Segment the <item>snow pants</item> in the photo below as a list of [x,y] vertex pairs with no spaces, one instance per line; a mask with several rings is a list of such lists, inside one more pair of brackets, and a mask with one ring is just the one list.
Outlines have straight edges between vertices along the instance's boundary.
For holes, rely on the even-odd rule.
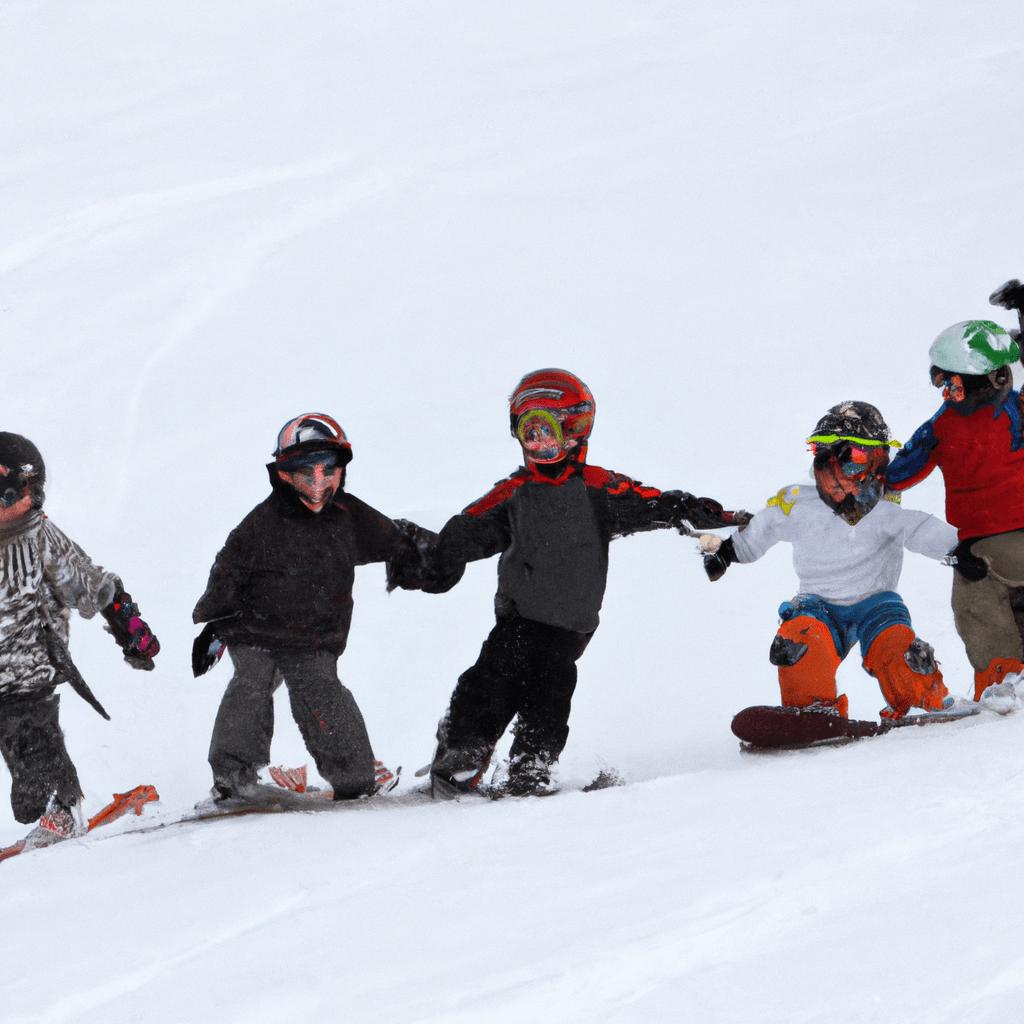
[[483,645],[477,662],[459,677],[449,708],[438,729],[438,750],[434,760],[434,770],[459,771],[479,768],[477,779],[486,769],[495,746],[514,717],[518,716],[510,758],[510,783],[519,772],[540,774],[545,782],[548,768],[557,761],[569,734],[568,720],[577,679],[576,661],[581,657],[594,633],[582,633],[513,615],[500,617]]
[[975,700],[988,685],[1000,682],[1007,673],[1024,671],[1024,540],[1024,529],[980,539],[971,545],[971,553],[988,563],[988,576],[976,582],[967,581],[958,571],[953,574],[952,605],[957,631],[964,643],[969,660],[975,671]]
[[328,652],[300,653],[271,652],[247,647],[228,647],[235,671],[218,709],[209,754],[216,789],[226,796],[257,783],[258,771],[269,763],[274,724],[273,694],[283,681],[288,689],[292,714],[319,772],[334,788],[335,799],[353,799],[375,791],[374,757],[363,718],[350,691],[339,680],[336,668],[338,656]]
[[930,646],[914,635],[908,610],[896,592],[882,592],[850,606],[834,604],[814,595],[799,595],[779,608],[782,623],[771,648],[770,659],[778,668],[783,706],[805,707],[817,702],[834,707],[844,718],[849,704],[845,694],[837,696],[836,671],[855,643],[860,642],[864,669],[876,677],[888,705],[882,716],[900,718],[914,705],[932,710],[940,710],[947,692]]
[[22,824],[31,823],[45,814],[52,799],[69,810],[81,799],[81,788],[77,772],[67,751],[59,721],[59,696],[51,689],[40,693],[4,699],[0,704],[0,751],[12,777],[11,804],[15,819]]

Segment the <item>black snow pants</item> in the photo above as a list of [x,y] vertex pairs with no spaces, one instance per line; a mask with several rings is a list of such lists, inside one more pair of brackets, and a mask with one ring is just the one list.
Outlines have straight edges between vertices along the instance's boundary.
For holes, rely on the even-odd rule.
[[47,811],[51,798],[69,810],[81,798],[81,787],[75,767],[67,751],[59,721],[59,696],[51,690],[22,697],[8,698],[0,703],[0,751],[12,777],[11,804],[15,819],[22,824],[32,823]]
[[332,784],[336,799],[353,799],[375,791],[374,758],[364,720],[350,691],[339,680],[336,668],[337,656],[329,652],[299,653],[278,653],[240,646],[228,646],[235,670],[218,710],[209,753],[215,786],[225,796],[256,783],[259,769],[269,764],[274,722],[273,694],[283,681],[288,689],[292,713],[319,773]]
[[581,657],[593,635],[545,624],[513,614],[500,617],[483,645],[477,662],[460,676],[452,696],[449,709],[439,728],[436,764],[445,762],[456,769],[476,761],[484,769],[496,744],[514,717],[518,715],[514,741],[510,753],[510,777],[514,778],[520,766],[531,771],[531,764],[539,762],[541,770],[557,761],[569,735],[568,720],[577,679],[576,661]]

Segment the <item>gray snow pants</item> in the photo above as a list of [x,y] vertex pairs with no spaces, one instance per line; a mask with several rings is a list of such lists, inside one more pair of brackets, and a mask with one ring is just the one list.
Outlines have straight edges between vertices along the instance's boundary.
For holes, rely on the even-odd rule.
[[69,809],[77,803],[81,795],[81,787],[75,767],[67,751],[58,718],[60,696],[51,691],[0,701],[0,751],[12,776],[11,804],[15,819],[22,824],[32,823],[46,812],[51,799]]
[[375,786],[374,757],[362,715],[350,691],[339,680],[336,668],[337,656],[328,652],[300,653],[276,653],[247,647],[229,646],[235,672],[220,704],[208,753],[216,788],[227,795],[256,782],[259,769],[269,764],[274,722],[273,694],[283,681],[288,689],[292,714],[320,774],[332,784],[336,799],[352,799],[373,792]]

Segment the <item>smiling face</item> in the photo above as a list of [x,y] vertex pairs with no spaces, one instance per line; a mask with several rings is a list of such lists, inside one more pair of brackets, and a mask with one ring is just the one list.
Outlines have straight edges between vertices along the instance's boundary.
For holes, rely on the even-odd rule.
[[335,465],[335,458],[331,457],[299,468],[292,472],[277,471],[280,479],[293,488],[298,494],[302,502],[315,513],[319,513],[330,501],[340,488],[343,469]]

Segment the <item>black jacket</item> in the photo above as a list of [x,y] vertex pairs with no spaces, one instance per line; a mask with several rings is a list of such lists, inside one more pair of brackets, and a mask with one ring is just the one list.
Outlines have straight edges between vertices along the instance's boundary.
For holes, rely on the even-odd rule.
[[292,488],[280,481],[271,465],[272,493],[231,532],[211,571],[207,588],[193,611],[194,623],[217,621],[216,635],[229,646],[233,643],[272,651],[293,650],[342,652],[346,645],[353,605],[354,566],[400,557],[416,560],[415,545],[392,521],[348,492],[340,491],[329,505],[316,514],[306,507]]
[[523,468],[497,484],[488,494],[449,521],[426,553],[428,579],[403,578],[396,585],[442,593],[458,583],[467,562],[501,553],[495,608],[498,615],[516,614],[546,624],[588,633],[596,628],[606,584],[609,542],[615,537],[648,530],[675,527],[714,528],[732,524],[733,518],[716,502],[677,491],[663,492],[602,468],[570,463],[560,475],[551,478],[534,468]]

